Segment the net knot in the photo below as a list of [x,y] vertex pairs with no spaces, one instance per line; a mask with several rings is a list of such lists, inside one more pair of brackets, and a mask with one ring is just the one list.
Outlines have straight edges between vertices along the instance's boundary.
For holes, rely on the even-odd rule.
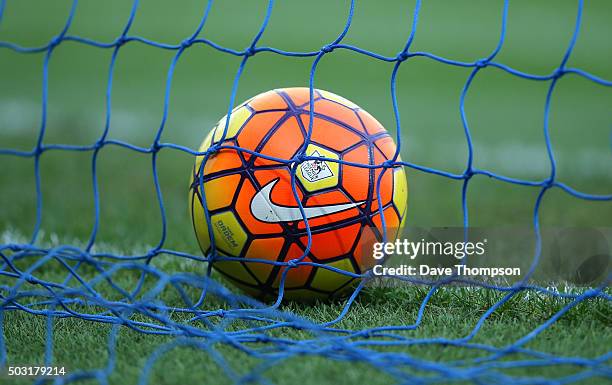
[[396,57],[396,60],[400,62],[402,62],[408,59],[409,55],[408,52],[401,51]]
[[114,45],[118,47],[122,46],[127,42],[127,38],[125,36],[121,35],[115,41]]
[[28,273],[23,273],[22,276],[23,279],[29,283],[34,284],[38,281],[34,278],[34,276]]
[[305,153],[299,152],[301,153],[296,154],[293,159],[295,163],[300,164],[307,160],[306,159],[307,155]]
[[244,52],[244,56],[246,57],[250,57],[256,54],[255,49],[255,48],[251,46],[252,47],[248,47]]
[[489,60],[487,59],[479,59],[481,60],[477,60],[474,64],[476,68],[483,68],[488,66],[489,62]]
[[561,77],[565,74],[565,70],[563,68],[559,67],[553,73],[553,78],[557,79]]
[[299,260],[300,259],[289,259],[291,260],[287,261],[287,264],[289,268],[294,268],[298,266]]
[[189,47],[193,44],[193,40],[190,38],[189,38],[182,41],[181,40],[180,47],[183,49],[185,49]]
[[222,309],[218,309],[212,312],[211,313],[212,316],[217,316],[221,318],[224,318],[226,314],[226,312]]
[[392,160],[387,160],[382,163],[383,170],[384,169],[393,168],[395,164],[396,163]]
[[333,45],[329,44],[330,45],[325,45],[321,48],[321,52],[325,53],[329,53],[333,51],[335,47]]
[[161,148],[160,143],[159,145],[158,141],[154,141],[150,148],[150,151],[154,153],[157,153]]
[[148,251],[145,256],[146,259],[150,259],[154,257],[158,254],[158,250],[156,249],[152,249]]
[[48,48],[51,49],[55,48],[57,46],[61,43],[62,39],[62,36],[55,36],[49,43],[49,44]]
[[211,145],[207,151],[206,152],[210,154],[213,154],[219,151],[220,150],[221,144],[219,143],[214,143],[216,144]]
[[543,186],[544,187],[548,189],[549,188],[553,187],[555,183],[554,177],[550,176],[552,177],[550,177],[544,181]]

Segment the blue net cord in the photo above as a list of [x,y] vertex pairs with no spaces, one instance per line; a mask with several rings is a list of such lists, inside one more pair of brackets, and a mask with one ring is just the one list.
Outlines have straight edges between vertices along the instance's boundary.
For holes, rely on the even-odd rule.
[[[557,188],[578,199],[610,202],[612,195],[587,194],[556,180],[557,165],[549,134],[550,100],[559,80],[566,76],[578,76],[611,88],[612,82],[567,65],[577,40],[582,19],[583,1],[578,1],[574,31],[559,66],[549,75],[535,75],[519,71],[495,60],[505,41],[508,1],[504,3],[499,43],[487,57],[471,62],[455,61],[426,52],[410,51],[411,45],[418,30],[420,1],[416,2],[411,28],[404,46],[396,56],[389,57],[341,42],[351,27],[355,3],[351,2],[344,27],[337,38],[317,51],[295,52],[257,45],[268,25],[274,2],[270,1],[261,27],[249,46],[240,52],[201,37],[212,5],[209,0],[194,32],[178,44],[165,44],[129,34],[140,3],[135,0],[123,32],[112,42],[101,42],[69,34],[78,3],[74,0],[61,31],[43,47],[26,47],[0,40],[0,48],[22,53],[44,55],[42,87],[42,120],[36,144],[30,152],[0,147],[0,155],[34,158],[36,198],[36,221],[30,241],[25,244],[0,244],[1,274],[13,280],[11,286],[4,285],[0,318],[3,329],[5,311],[22,311],[47,318],[45,363],[53,363],[53,321],[58,318],[71,317],[113,325],[108,340],[109,357],[106,367],[95,370],[75,370],[61,381],[69,382],[91,377],[105,384],[115,368],[118,333],[123,326],[144,334],[175,336],[170,342],[159,346],[148,358],[139,381],[146,384],[156,362],[178,346],[189,346],[204,351],[236,382],[257,381],[268,384],[264,371],[297,355],[313,355],[348,361],[360,361],[392,376],[400,382],[427,383],[442,379],[485,381],[494,379],[499,384],[532,383],[530,379],[513,377],[499,371],[503,369],[571,364],[584,368],[577,373],[552,380],[532,379],[539,383],[569,383],[597,376],[611,376],[607,363],[612,357],[612,351],[597,358],[563,357],[523,347],[581,302],[599,298],[609,302],[612,298],[604,291],[605,285],[578,293],[565,293],[529,284],[529,279],[539,261],[541,246],[539,213],[542,200],[548,191]],[[307,139],[298,154],[292,159],[280,159],[227,144],[215,144],[204,152],[161,140],[169,110],[169,97],[175,68],[184,51],[197,44],[204,44],[222,52],[242,58],[233,82],[224,132],[225,138],[239,83],[248,61],[262,51],[289,57],[314,57],[309,82],[311,104],[314,96],[316,69],[323,57],[337,50],[349,50],[377,60],[394,63],[390,85],[396,128],[397,151],[393,159],[376,166],[331,159],[325,160],[359,167],[383,169],[379,178],[390,168],[398,166],[463,182],[461,200],[464,228],[469,226],[467,198],[470,181],[478,174],[506,183],[540,189],[533,210],[533,224],[537,242],[531,267],[523,280],[508,288],[455,277],[451,281],[467,283],[503,293],[503,297],[483,314],[468,335],[458,339],[409,337],[398,332],[417,329],[421,325],[427,304],[446,282],[433,282],[404,277],[390,277],[429,287],[428,291],[420,306],[416,320],[410,325],[391,325],[360,330],[341,329],[335,325],[345,317],[368,278],[368,274],[360,275],[304,260],[312,245],[312,234],[305,218],[308,243],[302,257],[286,262],[254,261],[284,266],[277,300],[271,305],[262,304],[249,297],[234,293],[210,277],[210,263],[206,278],[187,273],[169,274],[148,264],[154,257],[163,254],[204,262],[237,259],[215,255],[201,256],[164,248],[167,226],[165,206],[159,182],[157,165],[159,152],[172,150],[205,157],[202,168],[211,154],[223,149],[232,149],[290,165],[293,194],[304,218],[304,209],[298,196],[295,180],[296,164],[315,158],[304,155],[312,132],[313,112],[311,108]],[[476,75],[490,66],[518,77],[549,84],[545,105],[543,130],[551,172],[544,180],[517,179],[474,167],[472,138],[464,106],[465,98]],[[460,96],[459,106],[468,152],[466,168],[460,175],[399,160],[402,128],[396,93],[396,77],[402,63],[420,55],[447,65],[472,68]],[[105,146],[115,146],[150,155],[156,194],[161,216],[161,235],[158,244],[143,255],[120,255],[107,252],[93,252],[99,227],[100,201],[97,170],[99,151]],[[112,51],[107,81],[105,125],[102,135],[92,145],[44,144],[47,120],[49,63],[57,46],[68,41]],[[140,147],[127,142],[108,138],[112,113],[111,104],[115,65],[121,48],[127,44],[142,44],[176,52],[168,69],[161,122],[150,147]],[[90,152],[95,220],[85,248],[67,245],[49,248],[38,246],[43,208],[40,165],[42,154],[48,151]],[[308,264],[363,279],[335,319],[325,323],[316,323],[280,309],[285,279],[290,269]],[[569,300],[565,306],[525,336],[501,348],[472,342],[487,319],[520,292],[530,292]],[[405,353],[388,353],[375,347],[437,345],[461,347],[486,352],[478,358],[443,362],[428,361]],[[228,345],[263,361],[246,375],[238,373],[215,348],[219,344]],[[36,271],[52,260],[66,269],[66,279],[60,283],[37,277]],[[112,280],[119,271],[136,271],[141,277],[131,292],[123,289]],[[274,337],[270,332],[283,327],[310,331],[311,338],[304,340]],[[170,285],[178,291],[184,303],[182,307],[166,304],[157,297]],[[230,309],[203,310],[201,306],[210,295],[221,298],[230,305]],[[94,287],[104,280],[122,297],[118,300],[103,297]],[[173,312],[187,313],[207,327],[202,327],[170,317]],[[255,321],[240,330],[228,331],[225,327],[235,320]],[[78,272],[83,266],[93,267],[97,272],[95,278],[86,281]],[[7,349],[4,334],[0,336],[0,363],[7,364]],[[202,293],[197,301],[192,302],[183,287],[197,288]],[[145,277],[156,277],[155,287],[144,291]],[[21,271],[15,263],[24,260],[32,261],[27,269]],[[507,355],[518,353],[530,358],[509,360]],[[4,19],[5,1],[0,0],[0,22]],[[427,375],[407,374],[406,369],[418,370]],[[135,320],[134,314],[143,315],[148,321]],[[205,209],[206,220],[211,229],[210,216]],[[204,191],[200,177],[200,192]],[[384,216],[379,206],[384,227]]]

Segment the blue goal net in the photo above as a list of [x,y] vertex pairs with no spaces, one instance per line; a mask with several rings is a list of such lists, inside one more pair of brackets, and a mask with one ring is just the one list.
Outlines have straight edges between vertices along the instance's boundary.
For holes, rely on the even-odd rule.
[[[229,115],[240,101],[236,99],[238,87],[250,64],[263,54],[312,59],[308,85],[313,99],[318,65],[323,58],[345,50],[393,66],[388,85],[395,119],[396,144],[401,148],[404,125],[397,99],[397,74],[402,65],[419,57],[448,66],[461,67],[471,70],[457,101],[468,155],[463,173],[455,173],[396,158],[374,167],[386,170],[400,165],[413,173],[434,175],[461,183],[460,205],[466,230],[471,224],[468,214],[468,186],[479,178],[490,178],[500,184],[523,186],[538,192],[533,205],[532,227],[537,243],[530,256],[531,271],[538,265],[540,249],[540,209],[544,196],[555,190],[575,200],[612,201],[612,195],[596,195],[581,191],[557,178],[557,164],[551,136],[550,105],[560,80],[566,77],[578,77],[605,87],[612,87],[612,82],[568,64],[581,29],[583,1],[577,2],[574,26],[564,54],[555,70],[545,76],[522,72],[497,60],[505,41],[509,2],[503,3],[498,43],[491,53],[475,61],[463,62],[412,49],[415,36],[419,33],[421,2],[417,0],[405,41],[396,56],[386,56],[345,42],[357,4],[352,0],[346,9],[344,28],[335,39],[316,51],[294,52],[259,44],[274,12],[274,1],[269,0],[264,21],[248,46],[241,50],[229,48],[206,38],[205,30],[213,2],[205,4],[198,27],[178,44],[161,43],[132,34],[132,25],[142,4],[134,0],[127,23],[113,41],[99,41],[70,33],[80,4],[75,0],[61,31],[43,46],[27,46],[0,39],[0,49],[19,55],[39,55],[42,59],[42,120],[34,146],[25,150],[0,143],[1,168],[7,168],[17,159],[32,159],[34,178],[34,228],[27,240],[0,239],[0,320],[3,332],[0,336],[0,363],[4,368],[14,363],[7,347],[10,337],[7,321],[9,313],[20,313],[46,320],[42,329],[31,331],[44,339],[44,365],[55,366],[56,320],[70,318],[110,327],[106,340],[108,356],[105,365],[98,368],[69,367],[67,375],[50,379],[63,384],[89,379],[103,384],[112,382],[118,361],[117,346],[120,333],[127,328],[147,338],[168,337],[147,356],[137,381],[149,384],[156,365],[176,348],[187,347],[206,353],[233,383],[270,383],[269,370],[293,359],[310,357],[364,365],[396,382],[422,384],[440,382],[515,384],[559,384],[612,379],[611,352],[595,357],[583,357],[579,351],[566,355],[540,351],[527,345],[575,308],[599,301],[609,306],[608,279],[600,286],[564,291],[531,283],[529,270],[521,281],[510,285],[469,282],[492,299],[464,337],[450,338],[419,334],[432,302],[455,282],[452,278],[441,282],[393,276],[376,279],[384,281],[402,281],[419,289],[416,317],[409,322],[360,328],[346,322],[372,277],[370,272],[358,275],[332,268],[336,272],[363,278],[334,314],[322,323],[283,303],[283,282],[276,300],[266,304],[245,295],[216,278],[209,266],[202,274],[188,269],[166,269],[152,262],[162,257],[176,262],[189,261],[206,266],[207,261],[224,259],[215,253],[204,255],[167,247],[168,210],[159,179],[159,165],[164,153],[174,152],[207,158],[228,146],[216,145],[201,153],[194,148],[162,140],[169,114],[175,69],[187,51],[201,45],[241,59],[226,110]],[[516,78],[548,85],[543,112],[543,131],[550,174],[542,180],[521,179],[476,167],[469,119],[465,111],[465,101],[474,81],[485,71],[501,71]],[[107,74],[104,131],[93,143],[82,145],[47,142],[50,66],[59,47],[68,43],[112,52]],[[105,149],[115,147],[149,157],[162,230],[157,244],[141,253],[127,253],[98,242],[100,218],[105,208],[99,187],[109,175],[100,176],[99,167]],[[109,136],[113,111],[113,84],[117,63],[125,47],[139,45],[172,52],[173,56],[167,72],[162,119],[150,145],[144,146]],[[89,154],[93,211],[82,215],[93,217],[90,235],[85,243],[48,245],[40,241],[43,228],[43,164],[48,154],[77,153]],[[551,301],[560,305],[552,314],[521,337],[494,345],[478,339],[481,331],[495,314],[518,301]],[[514,369],[557,367],[565,364],[579,369],[554,378],[512,374]],[[476,353],[449,360],[439,360],[419,353],[434,346]],[[287,271],[306,265],[329,269],[326,265],[305,261],[309,246],[301,257],[287,262],[272,262]],[[254,358],[256,363],[245,370],[224,356],[229,349]],[[286,165],[311,159],[303,152],[291,159],[273,159]],[[0,0],[0,26],[9,18],[7,1]],[[307,225],[308,245],[313,237]],[[21,180],[12,180],[11,185],[19,185]],[[40,383],[51,380],[40,376]]]

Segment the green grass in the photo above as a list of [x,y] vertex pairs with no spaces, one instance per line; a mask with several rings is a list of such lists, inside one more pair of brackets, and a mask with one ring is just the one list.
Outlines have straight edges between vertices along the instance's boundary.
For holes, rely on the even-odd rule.
[[[551,173],[543,135],[544,100],[549,83],[521,79],[494,68],[485,68],[476,76],[464,103],[474,145],[474,166],[512,177],[541,181]],[[450,66],[425,58],[412,58],[401,65],[396,84],[402,123],[402,158],[413,163],[457,173],[464,172],[468,151],[459,112],[459,96],[471,69]],[[557,179],[585,193],[608,194],[612,193],[612,154],[610,144],[612,89],[570,74],[559,81],[551,102],[550,135],[558,164]],[[161,226],[149,156],[109,145],[100,151],[98,165],[101,215],[95,250],[125,254],[142,253],[159,241]],[[50,62],[46,144],[92,144],[104,130],[105,96],[111,51],[66,41],[55,49]],[[204,45],[193,45],[180,58],[173,77],[169,114],[161,140],[196,148],[209,128],[224,114],[240,59]],[[148,147],[160,125],[167,71],[174,53],[134,42],[121,47],[113,78],[112,113],[109,137]],[[94,224],[91,176],[91,153],[49,151],[41,156],[43,211],[39,245],[66,243],[83,246]],[[489,55],[498,41],[502,3],[487,1],[425,1],[412,48],[456,60],[472,61]],[[550,73],[558,66],[571,36],[576,10],[575,1],[520,2],[510,4],[506,42],[496,60],[519,70],[541,75]],[[21,54],[0,47],[0,147],[27,150],[34,146],[41,123],[42,54]],[[320,60],[314,86],[344,95],[372,113],[394,134],[395,128],[389,88],[392,65],[344,50],[337,50]],[[343,28],[348,9],[348,2],[278,2],[260,44],[287,50],[316,50],[332,41]],[[594,357],[607,352],[612,343],[610,306],[606,301],[594,300],[579,304],[525,347],[562,356]],[[29,240],[35,221],[34,160],[0,155],[0,243]],[[412,338],[467,336],[483,313],[501,297],[497,292],[446,288],[437,292],[427,306],[421,326],[404,334]],[[467,200],[472,226],[530,225],[538,189],[508,184],[477,175],[470,182]],[[398,54],[406,40],[412,20],[413,3],[363,1],[356,5],[353,24],[344,42],[390,56]],[[158,158],[159,178],[168,220],[166,248],[199,253],[187,212],[186,187],[193,156],[178,151],[162,150]],[[409,224],[416,226],[450,226],[462,224],[461,182],[409,169]],[[472,342],[505,347],[528,333],[565,305],[565,301],[523,292],[489,317]],[[405,287],[391,289],[369,288],[337,327],[354,329],[412,324],[425,293],[423,288]],[[0,27],[0,39],[28,46],[43,45],[61,30],[71,2],[8,1]],[[105,367],[109,356],[105,348],[111,326],[69,318],[54,320],[54,360],[73,370]],[[282,362],[264,374],[275,383],[390,383],[393,379],[369,366],[305,356]],[[167,43],[178,43],[195,30],[205,6],[199,2],[142,1],[130,34]],[[609,18],[612,8],[607,2],[586,2],[579,39],[568,64],[612,80],[612,50]],[[208,22],[200,36],[237,50],[248,46],[263,20],[266,2],[217,1],[213,4]],[[239,84],[237,102],[271,88],[307,84],[312,58],[289,58],[263,52],[249,59]],[[540,212],[541,224],[556,226],[611,226],[612,203],[579,200],[556,188],[546,192]],[[151,383],[193,383],[208,378],[220,383],[230,381],[206,352],[182,347],[163,357],[151,374]],[[4,330],[9,364],[42,364],[46,319],[12,311],[4,313]],[[121,33],[131,6],[128,1],[80,2],[69,34],[109,42]],[[150,353],[170,337],[148,336],[122,327],[117,344],[117,364],[110,378],[112,383],[135,383]],[[427,361],[448,361],[469,358],[485,353],[452,346],[431,345],[393,348]],[[310,305],[288,304],[284,307],[319,323],[334,319],[342,308],[341,303]],[[226,346],[214,346],[237,372],[243,374],[260,362]],[[511,375],[555,377],[575,372],[578,368],[558,367],[509,369]],[[153,261],[164,268],[202,273],[205,267],[166,257]],[[63,278],[62,268],[50,265],[37,273],[52,281]],[[300,340],[310,337],[302,330],[277,330],[271,333]],[[210,298],[203,308],[213,309],[227,305]],[[118,278],[125,287],[133,286],[136,280],[128,275]],[[175,294],[163,292],[168,303],[179,300]],[[110,297],[109,287],[99,289]],[[15,284],[5,277],[1,284]]]
[[[525,347],[552,354],[588,357],[594,357],[605,353],[612,340],[608,331],[612,314],[606,301],[598,300],[580,304],[558,322],[528,343]],[[459,289],[437,291],[428,305],[422,322],[416,330],[398,333],[410,338],[438,338],[458,339],[467,336],[483,313],[502,296],[497,293]],[[501,347],[524,336],[540,323],[545,321],[567,302],[531,293],[529,297],[518,295],[503,308],[491,315],[483,327],[471,342]],[[415,322],[419,305],[425,296],[427,290],[416,288],[397,289],[371,289],[362,296],[348,315],[336,327],[353,329],[389,325],[409,325]],[[323,359],[316,356],[297,356],[281,362],[263,374],[275,383],[356,383],[365,378],[370,378],[369,383],[384,384],[392,382],[392,378],[365,364]],[[90,369],[104,368],[108,361],[107,345],[111,327],[72,318],[54,320],[54,360],[58,363],[65,363],[69,368]],[[230,383],[230,379],[206,352],[188,347],[175,348],[157,362],[150,375],[151,383],[191,383],[204,378],[215,379],[215,383]],[[42,317],[34,318],[21,312],[7,312],[5,318],[8,352],[12,362],[36,364],[43,358],[46,320]],[[112,383],[135,383],[152,351],[157,347],[172,340],[165,336],[147,336],[122,327],[115,346],[117,360],[115,370],[110,378]],[[487,352],[452,346],[419,344],[407,347],[386,349],[427,361],[454,361],[486,356]],[[313,305],[290,304],[282,308],[318,322],[325,322],[334,319],[342,308],[340,303]],[[213,348],[224,357],[236,375],[244,375],[263,362],[226,345],[214,344]],[[566,365],[551,367],[528,367],[500,372],[520,376],[541,376],[554,378],[574,373],[581,368]],[[308,332],[291,329],[274,330],[270,335],[299,340],[313,337]],[[238,330],[248,325],[240,321],[235,321],[226,326],[228,330]],[[510,354],[505,359],[518,360],[531,358],[521,354]],[[176,315],[174,320],[186,322],[186,316]],[[259,344],[250,344],[253,349],[264,348]],[[141,317],[131,317],[136,320],[146,320]]]

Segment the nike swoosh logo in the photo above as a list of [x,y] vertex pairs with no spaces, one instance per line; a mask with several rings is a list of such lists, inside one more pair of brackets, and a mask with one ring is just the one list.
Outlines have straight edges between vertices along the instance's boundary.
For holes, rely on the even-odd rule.
[[[251,201],[250,208],[252,213],[255,218],[263,222],[271,223],[299,221],[303,220],[303,216],[298,207],[281,206],[272,202],[271,197],[271,191],[279,179],[275,179],[264,186],[256,194]],[[307,219],[319,217],[332,214],[353,208],[363,203],[363,202],[339,204],[323,206],[308,207],[304,207],[304,213]]]

